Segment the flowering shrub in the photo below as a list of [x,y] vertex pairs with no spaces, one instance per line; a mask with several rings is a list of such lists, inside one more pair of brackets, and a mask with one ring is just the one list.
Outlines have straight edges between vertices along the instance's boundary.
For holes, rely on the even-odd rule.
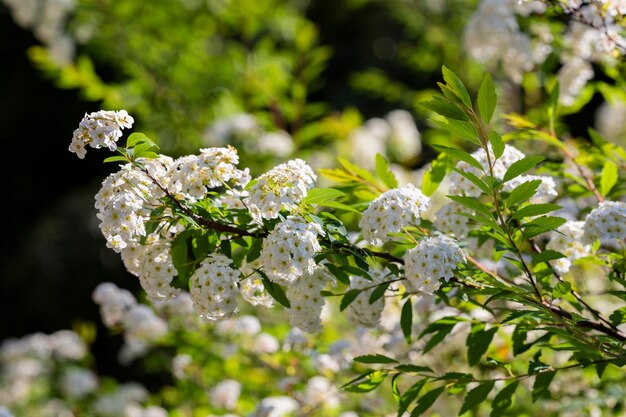
[[[303,159],[290,160],[250,180],[247,169],[240,170],[235,148],[202,148],[200,156],[182,156],[175,160],[155,153],[157,146],[142,133],[134,133],[108,162],[121,162],[120,171],[104,181],[99,200],[101,227],[111,247],[120,253],[151,299],[166,303],[184,295],[190,299],[189,310],[209,323],[236,316],[241,301],[250,301],[244,280],[256,279],[255,297],[272,298],[283,307],[291,325],[313,335],[320,332],[325,299],[339,298],[337,309],[358,327],[378,327],[384,303],[400,302],[395,321],[405,343],[425,355],[458,332],[466,334],[465,363],[428,364],[386,351],[354,357],[354,362],[367,368],[342,387],[348,391],[369,392],[388,378],[401,415],[405,410],[416,416],[428,410],[443,392],[462,397],[459,414],[481,409],[481,403],[490,398],[492,416],[502,415],[512,404],[515,391],[529,390],[533,402],[550,398],[550,386],[570,374],[594,367],[599,379],[591,384],[600,387],[605,370],[625,364],[622,349],[626,336],[623,332],[624,253],[626,204],[619,200],[624,190],[618,176],[625,163],[624,151],[613,144],[611,154],[600,146],[585,146],[595,164],[586,166],[570,156],[575,152],[559,139],[554,129],[526,128],[522,141],[519,128],[502,135],[494,128],[497,94],[490,76],[485,76],[474,101],[458,76],[444,66],[441,93],[422,104],[452,132],[468,140],[465,148],[435,145],[441,155],[422,176],[421,191],[412,184],[400,185],[382,155],[377,156],[375,174],[340,158],[341,167],[318,171],[334,183],[332,187],[316,187],[317,176]],[[131,347],[135,338],[160,337],[162,326],[147,309],[133,308],[124,317]],[[426,301],[450,313],[431,321],[417,334],[414,305]],[[567,214],[573,221],[559,215],[570,188],[579,185],[579,200],[592,195],[596,201]],[[527,155],[514,146],[537,139],[564,153],[560,156]],[[114,324],[128,297],[113,296],[111,305],[103,288],[95,295]],[[86,146],[112,147],[101,140],[100,125],[75,132]],[[586,280],[603,281],[599,286],[610,301],[593,302]],[[553,89],[547,111],[553,120],[558,114],[558,84]],[[241,389],[216,387],[212,395],[227,392],[235,396]],[[563,175],[573,165],[581,177]],[[444,200],[435,211],[433,200],[437,195]],[[117,113],[98,113],[106,121]],[[224,398],[217,404],[231,404],[233,400]],[[594,133],[597,145],[605,143]]]

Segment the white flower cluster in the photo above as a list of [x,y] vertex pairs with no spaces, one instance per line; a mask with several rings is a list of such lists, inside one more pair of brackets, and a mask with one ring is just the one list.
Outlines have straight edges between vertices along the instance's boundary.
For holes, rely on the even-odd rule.
[[539,2],[530,2],[522,5],[514,0],[482,0],[465,29],[464,42],[466,49],[471,57],[492,67],[501,62],[506,75],[517,84],[521,83],[524,72],[532,70],[536,64],[542,63],[550,52],[551,48],[539,39],[534,39],[528,34],[521,31],[517,19],[517,14],[544,13],[546,6]]
[[16,23],[25,28],[30,29],[36,38],[44,44],[53,61],[60,65],[66,65],[70,63],[75,53],[75,41],[65,28],[68,18],[74,11],[78,3],[74,0],[3,0]]
[[[141,237],[146,236],[145,223],[149,218],[151,209],[155,207],[165,194],[160,188],[146,173],[127,164],[118,171],[109,175],[103,182],[101,188],[95,197],[95,207],[98,211],[97,217],[100,221],[100,228],[102,233],[107,240],[107,246],[118,252],[129,246],[135,246]],[[159,181],[165,181],[164,176],[167,168],[171,162],[171,158],[162,156],[161,158],[142,161],[153,178]]]
[[459,263],[463,263],[465,259],[464,253],[455,240],[445,235],[424,238],[413,248],[407,251],[403,258],[405,262],[405,273],[407,290],[416,291],[427,294],[433,294],[440,286],[440,279],[447,281],[454,276],[454,271]]
[[611,201],[606,200],[602,202],[586,216],[584,227],[583,241],[590,244],[596,241],[597,239],[604,242],[614,240],[624,241],[626,238],[626,203],[623,202]]
[[361,126],[351,132],[348,139],[351,157],[357,165],[369,170],[374,170],[376,154],[380,154],[384,156],[391,156],[395,159],[403,162],[419,155],[422,148],[420,134],[416,126],[413,116],[405,110],[398,109],[390,112],[383,118],[373,118],[368,120]]
[[117,142],[122,135],[122,129],[127,128],[131,128],[135,120],[125,110],[117,111],[102,111],[86,114],[75,131],[69,149],[71,152],[76,153],[79,158],[83,159],[87,152],[86,148],[87,144],[93,148],[99,148],[106,147],[113,151],[117,148]]
[[124,331],[124,338],[125,344],[120,352],[120,360],[127,363],[139,356],[143,355],[152,343],[162,337],[169,330],[166,322],[155,314],[153,310],[146,305],[138,304],[134,296],[126,290],[119,288],[114,284],[105,282],[98,285],[92,294],[93,301],[100,306],[100,312],[104,324],[108,327],[121,327]]
[[[40,399],[41,387],[49,384],[55,372],[61,368],[72,369],[77,361],[83,360],[87,354],[87,347],[79,335],[72,331],[62,330],[51,334],[37,333],[27,335],[21,338],[7,338],[0,345],[0,404],[9,408],[20,409],[20,405],[28,402],[33,395]],[[64,384],[60,388],[65,389]]]
[[318,239],[318,235],[325,235],[322,229],[317,223],[308,223],[303,217],[289,217],[276,225],[275,229],[264,239],[259,261],[269,279],[281,285],[290,285],[306,272],[312,274],[315,266],[314,256],[322,250]]
[[[262,306],[270,308],[275,305],[274,298],[266,291],[262,281],[259,277],[253,276],[248,276],[250,277],[241,280],[239,284],[241,294],[245,301],[254,306]],[[248,273],[243,275],[249,275]]]
[[200,149],[200,155],[189,155],[178,158],[169,169],[169,176],[168,191],[178,198],[194,202],[205,197],[209,189],[220,187],[230,182],[237,186],[245,186],[250,180],[249,169],[240,170],[235,166],[240,162],[235,148],[229,146],[221,148],[210,148]]
[[169,285],[178,273],[173,263],[171,252],[171,241],[158,239],[155,234],[149,236],[144,245],[137,244],[122,251],[122,258],[128,271],[138,277],[141,285],[151,301],[166,300],[174,297],[181,291]]
[[277,218],[281,210],[286,210],[292,213],[296,210],[299,204],[307,195],[307,191],[313,187],[317,178],[310,166],[300,159],[295,159],[275,167],[258,177],[249,190],[249,196],[245,201],[254,220],[259,223],[264,219],[272,219]]
[[128,382],[118,386],[112,391],[99,396],[93,403],[92,410],[96,415],[104,417],[115,417],[126,416],[126,412],[131,410],[147,400],[149,396],[149,392],[140,384],[133,382]]
[[431,200],[410,183],[405,186],[387,191],[375,199],[363,213],[362,217],[359,223],[364,238],[373,244],[389,241],[389,233],[400,233],[404,227],[411,225],[419,225],[423,213],[427,210]]
[[350,289],[363,289],[359,294],[346,309],[347,318],[356,325],[371,328],[376,326],[379,322],[385,306],[385,296],[381,297],[373,303],[369,302],[370,296],[375,289],[375,285],[382,283],[389,274],[389,270],[378,270],[370,269],[371,280],[357,276],[350,276]]
[[567,273],[571,269],[572,261],[586,256],[590,254],[591,246],[587,244],[582,243],[582,239],[584,231],[584,221],[568,221],[552,232],[548,243],[545,248],[563,253],[567,257],[551,261],[551,264],[555,271],[562,275]]
[[459,213],[464,213],[473,214],[473,212],[458,203],[452,202],[442,206],[435,214],[436,218],[434,225],[440,232],[453,235],[459,239],[466,237],[469,229],[468,225],[469,221],[468,217]]
[[331,279],[331,278],[323,267],[317,267],[312,272],[307,272],[286,289],[286,294],[292,307],[288,309],[290,324],[308,333],[318,333],[322,328],[321,315],[325,302],[325,298],[320,293]]
[[215,407],[228,410],[233,410],[236,406],[238,400],[240,396],[242,388],[242,384],[235,380],[231,379],[227,379],[220,382],[210,390],[209,395],[212,405]]
[[240,276],[240,271],[232,268],[230,265],[232,260],[225,256],[220,254],[212,254],[203,260],[199,268],[195,271],[190,279],[190,291],[194,308],[203,319],[209,322],[218,320],[233,316],[237,311],[237,303],[236,296],[238,292],[237,283]]

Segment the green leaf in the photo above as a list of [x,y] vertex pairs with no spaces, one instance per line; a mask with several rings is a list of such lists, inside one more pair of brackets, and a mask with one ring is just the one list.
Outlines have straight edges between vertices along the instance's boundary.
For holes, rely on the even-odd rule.
[[271,281],[263,271],[259,269],[254,269],[261,277],[266,291],[278,302],[282,305],[287,308],[291,308],[290,302],[288,299],[282,286]]
[[471,172],[467,171],[460,170],[456,168],[452,168],[455,172],[467,179],[475,185],[484,193],[491,196],[491,187],[484,181]]
[[461,120],[447,119],[442,117],[440,118],[433,118],[432,120],[436,125],[445,130],[453,134],[469,141],[475,144],[480,146],[482,145],[478,137],[478,133],[476,129],[472,123],[468,121]]
[[495,385],[495,381],[489,381],[482,383],[470,391],[466,394],[461,408],[459,414],[459,416],[470,410],[474,408],[484,401]]
[[376,183],[376,180],[372,174],[368,171],[353,164],[344,158],[338,156],[337,160],[348,173],[354,174],[373,183]]
[[385,158],[380,154],[376,154],[376,170],[377,174],[382,181],[391,189],[398,187],[398,183]]
[[535,377],[535,381],[533,385],[532,394],[532,401],[534,402],[540,398],[549,396],[549,386],[553,379],[555,375],[556,371],[545,371],[540,373]]
[[441,386],[430,391],[425,394],[418,400],[415,408],[414,408],[409,416],[414,417],[419,416],[431,407],[437,399],[445,390],[445,386]]
[[419,104],[426,109],[431,111],[448,119],[465,121],[470,119],[467,115],[459,106],[448,100],[444,98],[438,96],[434,96],[429,100],[420,102]]
[[410,364],[400,364],[402,365],[398,365],[394,368],[402,372],[409,373],[421,373],[423,372],[434,373],[433,369],[429,367]]
[[303,204],[321,204],[330,201],[334,200],[345,195],[345,193],[339,190],[332,188],[313,188],[307,191],[307,195],[302,201]]
[[387,282],[379,285],[374,288],[371,293],[369,299],[369,304],[373,304],[374,303],[379,299],[384,296],[385,293],[391,282]]
[[128,158],[125,156],[121,156],[117,155],[119,156],[114,156],[106,158],[103,162],[105,163],[118,162],[123,162],[127,163],[130,162]]
[[562,225],[566,222],[566,219],[560,217],[554,216],[544,216],[537,218],[530,222],[520,226],[524,229],[523,235],[525,239],[531,238],[538,235],[555,229]]
[[335,201],[326,201],[317,204],[320,206],[328,207],[359,214],[362,214],[362,212],[351,206]]
[[541,262],[544,262],[559,259],[566,257],[565,255],[560,252],[552,250],[547,249],[540,253],[532,254],[532,260],[533,266]]
[[519,384],[519,380],[514,380],[509,384],[505,387],[497,394],[492,402],[492,409],[490,417],[498,417],[502,416],[503,412],[512,405],[512,398]]
[[480,360],[482,356],[487,350],[494,336],[497,331],[497,327],[493,327],[488,330],[484,330],[484,324],[480,323],[472,326],[472,329],[467,338],[467,344],[468,348],[467,355],[468,364],[472,366],[476,365]]
[[560,89],[559,84],[557,80],[551,91],[550,95],[548,111],[548,115],[550,126],[550,130],[554,132],[554,128],[558,112]]
[[428,379],[420,379],[411,386],[401,397],[399,404],[398,412],[397,416],[402,417],[408,408],[411,403],[415,400],[419,394],[421,390],[425,385]]
[[511,192],[509,196],[506,201],[509,207],[529,199],[535,194],[538,188],[541,184],[543,180],[532,180],[523,183],[514,188]]
[[606,196],[617,182],[619,178],[618,173],[618,168],[616,164],[608,160],[604,162],[604,166],[601,173],[600,184],[600,192],[602,196]]
[[357,289],[350,289],[350,290],[346,292],[342,299],[340,303],[340,311],[342,311],[346,309],[356,298],[362,291],[363,290]]
[[343,387],[346,391],[358,393],[362,393],[369,392],[375,389],[384,381],[387,376],[387,372],[379,371],[368,371],[367,373],[360,375],[357,379],[350,382],[349,385],[344,385]]
[[136,147],[138,144],[145,143],[149,145],[149,147],[158,147],[154,142],[143,133],[139,132],[134,133],[130,134],[126,141],[126,148]]
[[491,218],[493,217],[491,211],[488,206],[487,206],[474,197],[460,196],[448,195],[447,197],[452,200],[460,204],[477,212],[484,214],[486,217]]
[[465,151],[462,150],[441,145],[433,145],[433,148],[439,151],[452,156],[478,169],[484,173],[484,168],[475,158]]
[[497,96],[495,86],[489,73],[487,73],[484,77],[478,92],[477,102],[480,115],[487,124],[490,122],[495,110],[497,102]]
[[567,294],[571,291],[572,287],[571,283],[570,283],[566,281],[561,281],[557,283],[552,292],[553,299],[554,298],[560,298]]
[[529,156],[524,158],[513,163],[507,170],[504,175],[503,180],[503,184],[530,170],[536,166],[537,164],[546,158],[542,156]]
[[380,364],[399,363],[396,360],[381,354],[372,354],[368,355],[364,355],[356,357],[353,359],[355,362],[371,364]]
[[432,161],[430,168],[428,168],[424,174],[422,181],[421,191],[427,196],[432,195],[437,189],[439,185],[443,180],[447,172],[447,165],[441,157],[444,155],[440,155],[440,157]]
[[502,138],[497,132],[493,131],[492,130],[489,134],[489,141],[490,141],[495,158],[496,159],[500,158],[502,156],[505,149],[505,145]]
[[410,344],[412,339],[413,310],[412,305],[411,298],[408,296],[402,308],[400,322],[402,331],[404,336],[407,343]]
[[520,219],[526,217],[531,217],[540,215],[548,213],[562,208],[562,206],[554,204],[544,203],[546,204],[530,204],[521,208],[517,210],[511,215],[511,219]]
[[443,77],[446,84],[455,94],[460,101],[468,108],[472,108],[471,98],[461,79],[452,71],[445,66],[443,66],[442,69]]

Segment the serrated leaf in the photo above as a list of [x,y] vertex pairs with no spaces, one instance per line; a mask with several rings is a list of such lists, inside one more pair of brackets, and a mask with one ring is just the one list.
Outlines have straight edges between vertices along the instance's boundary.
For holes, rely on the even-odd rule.
[[477,145],[481,146],[481,143],[478,137],[478,133],[476,129],[472,123],[467,121],[442,118],[433,118],[432,120],[436,125],[445,130],[461,138],[468,140],[473,143]]
[[553,299],[554,298],[560,298],[567,294],[571,291],[572,287],[571,283],[570,283],[566,281],[561,281],[557,283],[552,292]]
[[555,375],[556,371],[545,371],[540,373],[535,377],[535,381],[533,385],[532,394],[532,401],[534,402],[540,398],[549,396],[549,386],[553,379]]
[[376,154],[376,171],[379,178],[391,189],[398,187],[398,183],[385,158],[380,154]]
[[484,204],[474,197],[448,195],[447,197],[453,201],[457,202],[463,206],[471,209],[486,216],[486,217],[491,218],[492,216],[491,210]]
[[342,311],[346,309],[356,298],[362,291],[363,290],[357,289],[350,289],[350,290],[346,292],[344,296],[342,298],[340,304],[340,311]]
[[462,406],[459,412],[459,416],[470,410],[474,408],[484,401],[495,385],[495,381],[489,381],[482,383],[468,392],[465,396]]
[[317,205],[325,207],[334,208],[340,210],[361,214],[362,212],[351,206],[335,201],[325,201]]
[[461,79],[451,70],[444,65],[442,68],[442,72],[444,80],[446,84],[455,94],[460,101],[468,108],[472,107],[471,99],[469,94]]
[[467,171],[460,170],[456,168],[452,168],[455,172],[467,179],[475,185],[484,193],[491,196],[491,189],[489,185],[484,181],[471,172]]
[[345,193],[339,190],[332,188],[313,188],[308,191],[306,197],[302,201],[303,204],[319,204],[334,200],[345,195]]
[[483,354],[487,351],[494,336],[497,331],[497,327],[494,327],[488,330],[484,330],[484,324],[473,325],[467,340],[467,344],[468,348],[467,353],[467,358],[469,366],[474,366],[479,362]]
[[402,331],[404,336],[407,343],[410,344],[412,339],[413,310],[412,305],[411,298],[408,296],[402,308],[400,322]]
[[490,417],[498,417],[502,416],[503,412],[512,405],[512,399],[519,384],[519,380],[515,380],[510,383],[499,392],[495,397],[491,404],[492,405],[492,409]]
[[418,399],[416,406],[411,412],[410,416],[413,417],[419,416],[431,407],[440,395],[444,392],[445,388],[446,387],[442,386],[431,390]]
[[374,303],[382,297],[383,297],[387,289],[391,283],[387,282],[379,285],[374,288],[371,293],[369,299],[369,304],[373,304]]
[[513,163],[507,170],[504,175],[503,180],[503,184],[530,170],[536,166],[541,161],[545,160],[545,157],[541,156],[529,156],[524,158]]
[[530,222],[520,226],[524,229],[523,233],[523,237],[526,239],[531,238],[543,233],[554,230],[565,223],[566,219],[560,217],[554,216],[544,216],[537,218]]
[[425,366],[416,365],[410,364],[400,364],[402,365],[398,365],[394,368],[402,372],[411,373],[409,372],[420,373],[425,372],[434,373],[433,369],[429,367]]
[[356,357],[353,360],[356,362],[370,364],[381,364],[398,363],[398,361],[396,360],[381,354],[371,354],[369,355],[364,355]]
[[454,148],[449,147],[441,145],[433,145],[433,148],[448,155],[450,155],[484,172],[483,166],[472,156],[467,152],[460,149]]
[[271,281],[263,271],[259,269],[254,270],[261,276],[264,287],[267,292],[278,302],[282,305],[287,308],[291,308],[290,302],[288,299],[282,286]]
[[373,390],[379,386],[386,378],[388,374],[382,371],[369,371],[366,373],[361,375],[347,385],[342,386],[346,391],[358,393],[362,393],[369,392]]
[[495,131],[491,131],[489,134],[489,141],[493,151],[496,160],[502,156],[505,149],[505,145],[503,140],[501,136]]
[[532,180],[523,183],[514,188],[511,192],[509,196],[506,201],[509,207],[510,207],[521,202],[529,200],[536,192],[538,188],[542,183],[542,180]]
[[562,208],[562,206],[554,204],[546,203],[544,204],[530,204],[521,208],[517,210],[511,215],[511,219],[520,219],[526,217],[532,217],[545,214]]
[[420,102],[421,107],[431,111],[448,119],[465,121],[470,119],[467,115],[459,106],[448,100],[444,98],[438,96],[434,96],[429,100]]
[[490,122],[495,110],[497,102],[497,96],[495,86],[489,73],[487,73],[481,83],[478,93],[477,102],[480,115],[487,124]]
[[610,161],[605,161],[601,174],[600,183],[600,192],[602,196],[606,196],[617,182],[619,178],[618,173],[618,168],[616,164]]
[[139,143],[145,143],[149,145],[149,147],[158,147],[150,138],[143,133],[139,132],[135,132],[130,134],[126,141],[126,148],[136,147]]
[[552,250],[547,249],[540,253],[532,254],[532,260],[533,266],[541,262],[551,261],[553,260],[560,259],[566,257],[565,255],[560,252]]
[[399,404],[398,412],[397,416],[402,417],[408,408],[411,403],[416,399],[419,394],[421,390],[425,385],[428,379],[421,379],[414,383],[401,397]]

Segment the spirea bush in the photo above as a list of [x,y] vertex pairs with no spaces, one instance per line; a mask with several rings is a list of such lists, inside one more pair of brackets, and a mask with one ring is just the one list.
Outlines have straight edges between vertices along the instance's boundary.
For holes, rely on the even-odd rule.
[[[143,133],[132,133],[106,162],[118,164],[120,169],[104,181],[96,205],[107,244],[120,254],[151,300],[166,303],[186,295],[188,312],[212,324],[234,316],[250,299],[249,279],[255,281],[255,297],[271,297],[283,312],[283,321],[313,336],[322,330],[325,304],[339,315],[359,327],[379,327],[385,304],[397,304],[388,336],[396,332],[415,355],[396,354],[393,349],[353,357],[355,377],[342,385],[343,391],[363,393],[379,389],[388,380],[400,414],[422,415],[444,394],[460,398],[455,413],[498,416],[528,397],[532,403],[550,402],[552,389],[565,392],[571,380],[579,380],[578,386],[602,390],[623,379],[626,266],[624,245],[626,237],[624,186],[620,178],[626,162],[626,152],[591,130],[591,142],[574,146],[560,139],[554,127],[559,111],[559,83],[546,95],[547,125],[497,129],[497,92],[489,74],[485,75],[476,97],[471,97],[459,76],[444,66],[441,93],[422,103],[442,125],[465,140],[462,147],[434,145],[440,156],[423,172],[421,184],[399,184],[383,155],[377,155],[375,171],[368,171],[340,157],[340,167],[315,171],[302,159],[289,160],[255,177],[239,165],[234,147],[201,149],[199,154],[172,159],[156,153],[159,147]],[[161,336],[165,325],[124,296],[104,287],[95,294],[110,325],[123,320],[130,346]],[[101,140],[101,124],[83,121],[75,135],[85,146],[69,148],[82,157],[87,146],[112,148]],[[445,350],[446,341],[465,337],[464,361],[424,362],[420,357]],[[228,380],[210,392],[217,404],[232,405],[242,388],[227,389]],[[414,306],[427,303],[446,314],[422,318]],[[603,399],[605,409],[621,410],[622,399]],[[550,145],[548,155],[532,153],[536,143]],[[578,204],[574,211],[558,203],[574,196]],[[315,391],[332,389],[317,380],[304,397]],[[99,112],[101,120],[115,120],[116,112]],[[327,179],[326,186],[319,186],[317,174]],[[113,134],[107,137],[119,142],[120,135]]]

